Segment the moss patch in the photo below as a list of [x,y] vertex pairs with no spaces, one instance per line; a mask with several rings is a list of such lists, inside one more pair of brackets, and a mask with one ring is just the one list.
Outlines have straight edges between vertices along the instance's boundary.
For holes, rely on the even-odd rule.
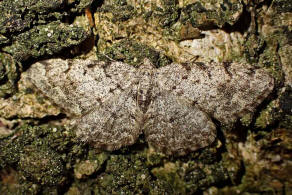
[[154,66],[159,67],[164,66],[171,63],[172,62],[170,58],[163,54],[157,51],[149,46],[142,44],[136,42],[131,40],[123,40],[121,41],[116,43],[111,46],[113,47],[106,48],[104,54],[97,53],[98,57],[98,58],[102,60],[107,60],[105,61],[112,59],[118,61],[122,61],[137,67],[143,63],[145,58],[149,59]]
[[14,60],[10,55],[2,53],[0,53],[0,97],[6,97],[13,94],[16,90],[16,83],[19,77],[20,70],[20,64],[15,61]]

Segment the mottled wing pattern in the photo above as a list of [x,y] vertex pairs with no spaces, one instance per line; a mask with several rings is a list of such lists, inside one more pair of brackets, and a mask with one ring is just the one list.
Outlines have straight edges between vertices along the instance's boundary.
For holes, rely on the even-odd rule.
[[39,62],[33,65],[28,71],[28,76],[34,85],[63,109],[76,116],[73,123],[81,140],[92,143],[95,147],[110,150],[115,150],[121,147],[133,144],[140,134],[144,131],[147,141],[158,150],[168,154],[177,154],[182,155],[206,146],[212,143],[216,136],[216,128],[209,116],[213,117],[225,124],[231,124],[239,117],[254,110],[273,89],[273,79],[264,71],[260,69],[254,69],[248,65],[235,63],[210,63],[206,64],[200,63],[187,64],[183,65],[173,64],[156,69],[147,61],[137,69],[127,64],[120,62],[113,62],[109,64],[90,60],[71,60],[53,59]]
[[114,62],[110,64],[89,60],[69,60],[55,59],[42,61],[35,64],[28,70],[28,76],[34,85],[58,105],[72,114],[79,116],[71,123],[75,125],[77,134],[83,141],[90,142],[96,147],[111,150],[119,149],[120,147],[133,144],[141,132],[140,124],[141,116],[138,109],[133,89],[137,88],[137,75],[135,68],[126,64],[119,62]]
[[200,63],[187,64],[189,65],[172,64],[158,70],[156,78],[157,77],[158,88],[164,89],[171,92],[177,96],[185,97],[199,107],[203,111],[209,114],[224,124],[232,124],[237,118],[255,110],[255,109],[262,101],[273,90],[273,79],[264,71],[260,69],[254,69],[245,64],[231,63],[210,63],[206,64]]
[[[116,90],[121,90],[120,86],[126,87],[126,86],[131,84],[135,78],[134,74],[136,70],[132,67],[118,62],[112,63],[107,66],[104,63],[90,60],[72,60],[53,59],[49,60],[45,60],[34,64],[28,71],[28,76],[34,85],[55,102],[55,103],[68,112],[75,115],[81,115],[96,107],[101,102],[105,101],[113,96]],[[110,72],[110,68],[115,70],[120,69],[120,72],[115,74]],[[123,79],[117,78],[122,75],[124,75]],[[106,73],[108,69],[110,73]]]
[[159,151],[169,155],[174,154],[183,155],[190,151],[194,151],[200,148],[205,147],[212,143],[215,139],[216,135],[216,127],[205,113],[184,99],[165,91],[157,94],[153,99],[146,114],[147,118],[144,125],[144,132],[148,143]]
[[77,131],[77,135],[84,141],[91,143],[94,147],[108,150],[112,151],[120,148],[120,147],[134,144],[139,135],[142,134],[141,125],[143,118],[143,114],[137,106],[136,100],[134,97],[133,91],[129,89],[129,90],[121,92],[115,96],[102,103],[97,107],[93,110],[79,119],[75,120],[76,127]]

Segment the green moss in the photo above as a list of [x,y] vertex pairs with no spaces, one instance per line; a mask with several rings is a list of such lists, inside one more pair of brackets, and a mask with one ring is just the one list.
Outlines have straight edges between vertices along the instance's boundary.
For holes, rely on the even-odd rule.
[[[147,150],[131,150],[132,147],[126,150],[122,150],[116,151],[108,155],[108,159],[104,163],[98,174],[94,178],[85,180],[76,180],[68,192],[68,194],[84,193],[88,194],[92,193],[99,194],[192,194],[216,184],[227,181],[230,178],[227,170],[220,161],[220,154],[216,148],[217,147],[211,147],[191,155],[179,158],[172,157],[168,158],[158,153],[150,152]],[[88,155],[88,159],[92,156],[96,156],[92,150],[92,155]]]
[[48,1],[44,0],[29,0],[31,1],[23,0],[4,0],[0,2],[0,34],[6,34],[10,36],[18,32],[22,32],[30,28],[35,25],[47,23],[49,21],[54,21],[63,19],[68,13],[73,12],[80,12],[84,10],[84,8],[90,6],[93,0],[82,0],[70,1],[66,4],[67,1],[53,0]]
[[146,158],[144,153],[137,153],[139,154],[125,155],[111,155],[106,164],[106,167],[104,172],[98,176],[98,184],[95,190],[97,190],[99,194],[111,193],[114,194],[140,194],[147,193],[150,183],[149,183],[151,178],[149,171],[145,165]]
[[[183,24],[190,22],[192,25],[194,27],[202,29],[207,29],[216,27],[222,27],[227,23],[231,25],[232,25],[236,22],[238,18],[233,16],[238,14],[236,13],[241,13],[243,8],[242,4],[240,2],[234,3],[236,2],[231,2],[228,0],[227,1],[223,1],[220,5],[220,7],[210,9],[205,7],[202,2],[199,1],[191,4],[189,4],[182,8],[180,20]],[[213,3],[210,4],[214,4],[214,1]]]
[[15,129],[15,134],[0,140],[0,169],[17,164],[23,174],[28,181],[32,181],[36,183],[48,185],[61,185],[65,176],[64,168],[66,163],[66,169],[70,169],[75,163],[76,159],[84,154],[83,146],[75,139],[75,135],[67,131],[63,128],[55,126],[46,125],[36,126],[24,125]]
[[257,67],[262,67],[266,68],[275,79],[276,85],[280,85],[284,78],[284,75],[282,71],[280,58],[277,49],[278,51],[278,46],[279,42],[285,42],[286,38],[283,38],[283,34],[279,35],[278,33],[265,37],[264,37],[253,34],[250,34],[244,43],[244,54],[247,61]]
[[263,50],[265,48],[266,44],[263,38],[260,37],[254,34],[249,34],[244,42],[244,53],[245,57],[249,63],[256,63],[258,59],[259,56]]
[[155,10],[153,14],[153,16],[159,18],[159,24],[163,27],[169,27],[178,21],[180,14],[180,13],[177,0],[163,0],[162,3],[162,8],[158,7]]
[[[37,12],[48,14],[49,11],[52,10],[56,9],[61,6],[61,1],[56,0],[49,3],[45,1],[40,1],[36,0],[32,1],[18,0],[20,1],[12,0],[5,0],[0,3],[0,33],[4,34],[9,33],[19,32],[30,27],[31,24],[33,24],[34,20],[37,16]],[[25,6],[27,10],[25,12]],[[47,6],[44,6],[44,2],[45,4]]]
[[[229,146],[229,150],[226,152],[222,154],[222,163],[223,167],[227,170],[227,173],[229,177],[230,181],[233,185],[236,185],[241,182],[239,181],[241,180],[244,169],[241,157],[234,155],[233,156],[233,152],[237,153],[237,151],[233,148],[232,147],[234,146]],[[228,145],[232,145],[231,143]]]
[[1,172],[0,170],[0,175],[3,180],[0,180],[0,194],[11,195],[15,195],[26,194],[35,195],[39,193],[40,193],[41,189],[40,185],[35,184],[31,182],[27,182],[23,181],[22,176],[12,169],[6,169]]
[[278,105],[277,101],[272,101],[260,114],[258,118],[256,120],[256,124],[255,122],[256,127],[264,129],[265,128],[276,123],[280,118],[282,114],[278,111],[280,111]]
[[[289,14],[285,13],[287,9],[291,4],[284,0],[278,0],[272,2],[268,13],[261,9],[257,10],[258,14],[256,21],[259,25],[258,34],[251,35],[253,38],[259,46],[258,46],[255,57],[251,55],[249,56],[252,62],[256,63],[256,66],[263,67],[267,68],[271,75],[275,78],[276,86],[280,86],[284,80],[284,76],[282,68],[282,63],[280,59],[279,52],[283,48],[291,42],[291,30],[288,24],[289,18]],[[257,47],[257,44],[253,44],[251,39],[251,42],[246,44],[250,51]],[[287,7],[288,3],[290,5]]]
[[265,109],[261,111],[259,116],[256,119],[255,126],[258,128],[264,129],[271,126],[275,126],[277,123],[280,127],[289,129],[292,128],[291,123],[292,125],[291,121],[292,111],[291,113],[292,107],[291,109],[292,101],[292,97],[291,92],[292,90],[290,86],[287,86],[279,95],[279,97],[268,104]]
[[90,150],[88,154],[88,159],[86,160],[81,161],[74,165],[74,172],[75,176],[77,179],[86,178],[86,177],[91,175],[100,170],[105,161],[108,159],[109,155],[106,153],[95,154],[95,152],[94,150]]
[[163,54],[146,45],[135,42],[134,41],[125,39],[112,45],[112,47],[106,48],[104,54],[98,53],[97,55],[100,60],[104,60],[109,61],[107,60],[111,59],[124,62],[132,65],[137,67],[143,63],[145,58],[150,59],[151,63],[157,67],[165,66],[166,65],[171,63],[172,62],[170,58]]
[[110,13],[113,15],[112,20],[113,23],[117,23],[126,21],[134,17],[137,13],[133,6],[128,4],[126,0],[114,0],[108,2],[96,11]]
[[201,151],[201,153],[197,156],[199,157],[197,157],[200,162],[204,164],[212,164],[218,162],[218,160],[222,157],[220,157],[221,155],[219,151],[218,153],[218,148],[215,146],[217,142],[215,140],[214,144],[211,145],[213,146],[208,147]]
[[[186,188],[185,184],[187,184],[183,181],[182,174],[183,174],[181,169],[179,165],[174,163],[165,163],[163,167],[155,168],[151,171],[154,176],[158,178],[159,179],[155,182],[155,186],[156,185],[163,189],[167,193],[173,194],[176,193],[182,194],[186,194]],[[154,194],[156,194],[155,189],[156,188],[153,188],[151,193]]]
[[158,187],[151,189],[153,194],[159,194],[158,191],[162,192],[169,194],[193,194],[200,190],[206,189],[210,186],[216,184],[214,183],[226,182],[229,178],[227,170],[223,167],[221,163],[216,163],[209,165],[202,164],[198,164],[193,161],[189,161],[185,164],[181,164],[178,160],[176,163],[165,163],[163,167],[155,168],[152,170],[152,174],[158,179],[154,183]]
[[55,54],[61,51],[66,48],[68,48],[72,46],[77,45],[84,41],[89,35],[89,34],[80,27],[65,24],[58,22],[53,22],[46,25],[40,25],[36,27],[32,28],[32,29],[13,38],[13,44],[2,49],[13,55],[14,58],[20,61],[23,61],[32,58],[40,58],[46,56]]
[[241,124],[247,127],[250,125],[253,119],[253,115],[250,113],[249,113],[245,115],[240,119]]
[[70,10],[70,11],[75,12],[83,12],[85,8],[90,8],[91,4],[95,1],[93,0],[68,0],[68,4],[72,6],[73,6]]
[[164,159],[167,157],[165,155],[161,153],[151,152],[152,153],[148,153],[147,156],[147,165],[150,166],[157,166],[162,164]]
[[20,155],[20,159],[18,163],[19,168],[21,173],[29,180],[33,181],[34,183],[38,183],[42,185],[60,185],[65,181],[64,172],[64,167],[62,159],[61,160],[61,155],[55,152],[49,148],[41,146],[42,147],[36,147],[33,145],[29,145],[31,146],[26,146]]
[[18,63],[15,61],[13,59],[10,55],[2,53],[0,53],[0,97],[5,97],[9,95],[12,95],[16,90],[16,83],[19,77],[20,67],[19,63]]

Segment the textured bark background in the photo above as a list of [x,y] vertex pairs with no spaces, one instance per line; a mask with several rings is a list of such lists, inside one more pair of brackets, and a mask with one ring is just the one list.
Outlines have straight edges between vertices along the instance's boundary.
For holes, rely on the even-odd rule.
[[[292,21],[292,3],[288,0],[141,0],[50,0],[1,0],[0,5],[0,194],[232,194],[292,194],[292,131],[292,56],[291,35]],[[227,127],[217,122],[217,139],[212,145],[181,157],[163,155],[149,147],[144,137],[140,136],[136,144],[112,152],[98,151],[87,144],[79,141],[73,130],[64,125],[68,119],[62,110],[41,93],[25,79],[25,71],[36,61],[57,57],[66,58],[92,59],[106,61],[113,60],[122,61],[134,66],[139,66],[146,56],[156,67],[164,66],[173,62],[183,63],[194,62],[238,62],[250,64],[256,68],[262,68],[268,71],[275,81],[275,89],[257,109],[255,113],[246,115],[238,120],[233,127]]]

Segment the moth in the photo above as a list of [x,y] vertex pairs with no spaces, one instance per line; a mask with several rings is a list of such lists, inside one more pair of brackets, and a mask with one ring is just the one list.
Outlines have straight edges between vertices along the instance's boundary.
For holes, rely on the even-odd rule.
[[231,125],[239,118],[248,113],[254,112],[256,108],[271,92],[274,86],[273,78],[262,69],[256,69],[247,64],[237,63],[197,63],[181,64],[173,63],[163,67],[157,68],[151,64],[149,60],[145,59],[143,64],[138,67],[134,67],[122,62],[105,63],[100,61],[76,59],[72,60],[50,59],[35,63],[27,71],[29,80],[44,94],[60,107],[64,109],[65,113],[72,118],[72,125],[76,130],[77,135],[81,140],[89,143],[97,148],[111,151],[133,144],[143,132],[147,142],[158,151],[170,155],[184,155],[188,153],[210,145],[216,139],[216,127],[212,121],[212,117],[224,125]]

